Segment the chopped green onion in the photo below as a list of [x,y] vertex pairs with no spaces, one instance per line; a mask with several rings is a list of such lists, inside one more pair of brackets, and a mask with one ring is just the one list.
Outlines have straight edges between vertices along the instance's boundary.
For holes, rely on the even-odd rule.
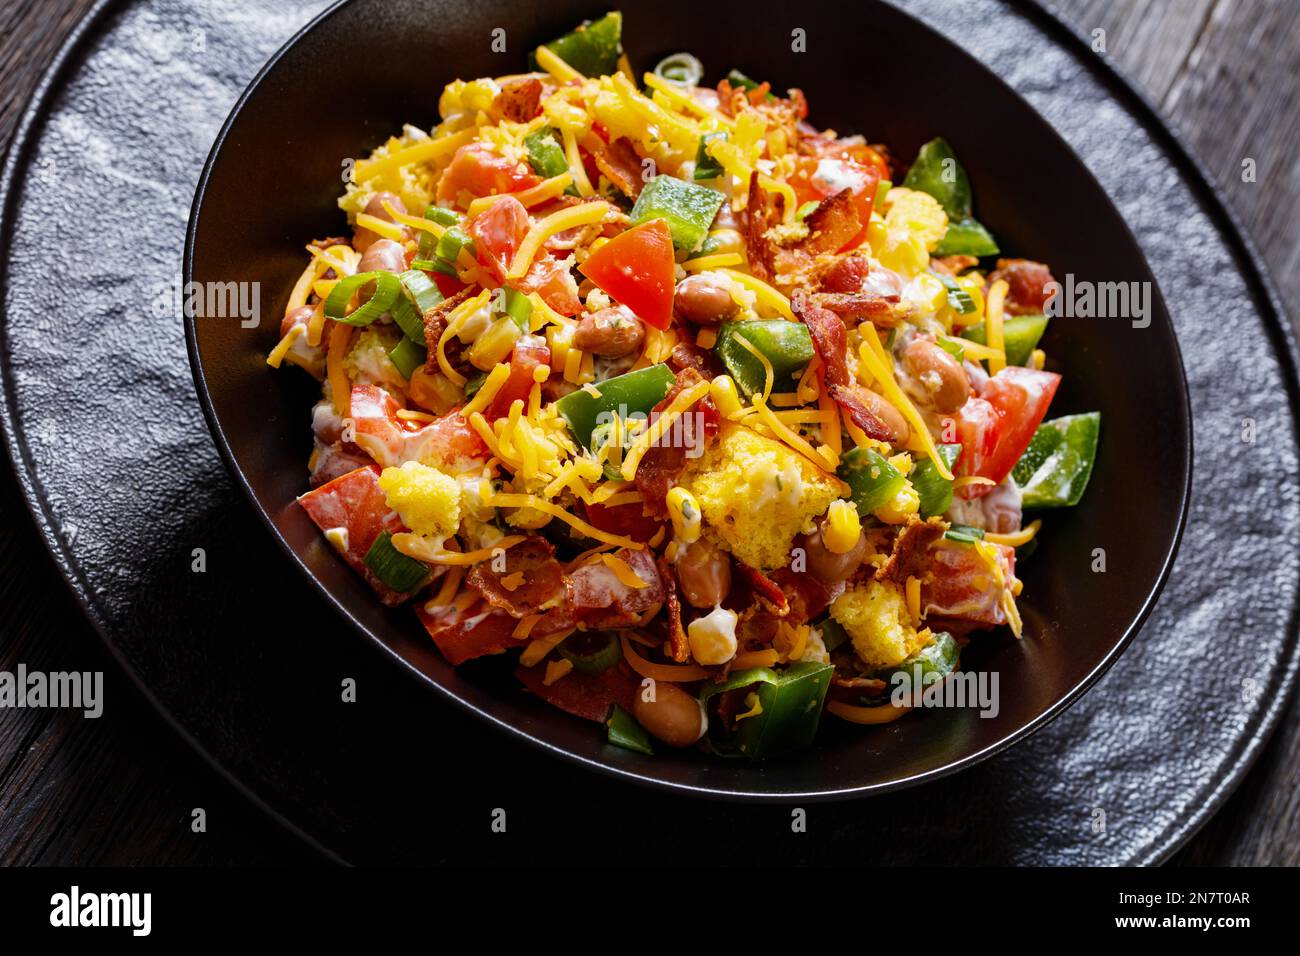
[[873,204],[873,209],[878,210],[882,208],[886,197],[889,191],[892,187],[892,182],[887,179],[882,179],[878,182]]
[[958,341],[941,335],[937,340],[937,344],[960,362],[965,360],[965,347]]
[[403,295],[398,298],[391,310],[392,318],[402,331],[407,339],[422,347],[426,344],[423,319],[423,314],[443,301],[443,296],[434,282],[418,268],[406,271],[400,277]]
[[716,131],[704,133],[700,138],[697,150],[693,178],[697,181],[711,180],[723,175],[724,170],[720,163],[707,151],[707,145],[714,140],[726,140],[726,132]]
[[799,206],[796,212],[796,219],[802,221],[820,206],[820,201],[809,201]]
[[948,305],[961,315],[969,314],[976,311],[976,306],[971,296],[951,277],[935,271],[931,269],[931,274],[939,280],[946,290]]
[[[445,227],[455,226],[460,222],[459,217],[453,210],[430,204],[425,211],[424,218]],[[421,259],[431,259],[435,257],[437,243],[439,237],[430,232],[421,230],[420,234],[417,257]]]
[[[750,91],[758,88],[761,84],[749,77],[738,69],[733,69],[728,73],[726,78],[732,87],[740,88]],[[774,94],[769,91],[767,94],[767,99],[775,99]]]
[[616,664],[622,659],[622,650],[620,641],[613,633],[602,631],[578,631],[567,639],[558,647],[558,652],[562,658],[571,662],[576,670],[588,674],[600,674]]
[[607,723],[607,742],[615,746],[652,756],[654,755],[648,734],[632,715],[615,703]]
[[392,590],[401,593],[407,593],[414,590],[429,577],[429,569],[425,564],[399,552],[392,544],[392,535],[387,531],[383,531],[378,536],[362,560],[379,581]]
[[[324,311],[327,318],[355,326],[368,326],[391,308],[400,294],[401,284],[394,272],[372,271],[352,275],[339,280],[325,300]],[[369,298],[349,314],[347,308],[353,296],[366,285],[373,282],[374,289]]]
[[527,332],[533,307],[532,302],[528,295],[515,289],[503,286],[493,298],[493,314],[508,314],[522,332]]
[[390,359],[395,366],[405,379],[409,380],[415,370],[425,364],[427,357],[427,349],[423,346],[416,343],[409,338],[403,337],[388,353]]
[[983,529],[954,523],[945,533],[944,538],[963,543],[972,544],[976,541],[984,538],[985,533]]
[[454,266],[462,249],[467,249],[472,256],[476,251],[472,239],[458,226],[452,226],[447,228],[437,242],[437,258],[444,261],[450,265]]
[[654,69],[654,73],[662,78],[680,86],[693,87],[697,86],[703,77],[703,66],[700,60],[690,53],[682,52],[669,55],[659,62]]

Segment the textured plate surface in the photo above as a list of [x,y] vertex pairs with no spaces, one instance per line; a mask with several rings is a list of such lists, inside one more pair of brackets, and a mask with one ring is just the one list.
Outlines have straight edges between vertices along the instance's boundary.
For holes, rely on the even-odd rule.
[[[221,469],[192,396],[179,322],[153,305],[159,286],[176,278],[189,200],[209,143],[239,92],[274,48],[315,11],[316,5],[151,3],[113,14],[13,155],[7,207],[4,378],[8,445],[43,529],[75,589],[116,651],[177,722],[232,774],[305,832],[351,860],[491,860],[554,851],[556,817],[573,822],[575,802],[591,825],[564,828],[566,858],[624,857],[628,849],[609,837],[631,812],[658,851],[709,845],[740,859],[791,859],[935,860],[1005,862],[1117,862],[1157,860],[1185,836],[1241,774],[1294,669],[1297,497],[1295,440],[1289,396],[1295,383],[1273,306],[1218,210],[1138,106],[1096,66],[1054,38],[1051,26],[994,3],[951,4],[907,3],[1003,73],[1080,152],[1137,233],[1178,327],[1192,390],[1198,456],[1188,533],[1165,595],[1135,644],[1092,692],[1035,739],[957,778],[898,795],[813,809],[810,826],[829,839],[787,841],[787,810],[725,807],[635,791],[553,763],[434,701],[312,603],[312,591],[265,546],[264,533]],[[494,807],[507,809],[513,840],[494,839],[487,826]],[[1134,462],[1134,480],[1160,480],[1161,462]],[[340,680],[357,679],[358,703],[340,703]],[[192,549],[206,551],[207,573],[191,573]],[[87,217],[110,194],[113,214]],[[1223,327],[1233,328],[1233,349],[1221,348]],[[1247,414],[1259,441],[1242,441]],[[167,82],[139,84],[146,72]]]

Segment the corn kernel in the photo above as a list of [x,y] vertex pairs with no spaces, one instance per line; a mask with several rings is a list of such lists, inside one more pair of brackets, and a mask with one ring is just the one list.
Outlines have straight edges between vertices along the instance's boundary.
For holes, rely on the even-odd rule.
[[741,410],[741,404],[734,380],[728,375],[720,375],[712,380],[710,387],[710,396],[720,415],[724,418],[728,418]]
[[676,538],[686,544],[694,543],[700,537],[701,514],[699,505],[693,494],[681,486],[674,486],[667,494],[666,501]]
[[836,554],[845,554],[856,546],[861,536],[861,525],[856,508],[846,501],[838,500],[831,503],[827,512],[828,522],[823,537],[823,542],[828,550]]

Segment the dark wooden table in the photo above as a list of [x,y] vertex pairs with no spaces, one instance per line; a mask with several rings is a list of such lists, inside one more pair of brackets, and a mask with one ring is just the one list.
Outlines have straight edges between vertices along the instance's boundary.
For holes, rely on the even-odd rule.
[[[21,661],[34,671],[104,670],[105,696],[114,704],[96,721],[65,710],[0,710],[0,864],[291,864],[315,861],[315,856],[285,835],[212,772],[159,717],[115,664],[84,619],[39,538],[7,467],[0,476],[0,670],[13,671]],[[1300,4],[1272,0],[1059,0],[1058,9],[1083,34],[1104,29],[1106,54],[1133,78],[1182,134],[1261,249],[1292,317],[1300,317],[1300,238],[1294,224],[1300,188]],[[1295,698],[1262,758],[1227,805],[1174,859],[1187,864],[1300,864],[1300,703]],[[94,0],[8,0],[0,10],[0,156],[6,151],[21,111],[57,47]],[[207,832],[193,834],[189,821],[196,806],[207,812]],[[1244,182],[1240,172],[1245,159],[1255,160],[1256,182]]]

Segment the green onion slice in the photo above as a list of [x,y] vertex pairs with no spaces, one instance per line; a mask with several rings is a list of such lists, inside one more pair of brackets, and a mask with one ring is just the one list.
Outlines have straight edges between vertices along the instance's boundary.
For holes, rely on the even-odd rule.
[[[392,307],[401,291],[401,282],[394,273],[382,271],[371,271],[342,278],[334,287],[325,301],[324,311],[327,318],[360,327],[368,326]],[[369,298],[349,314],[346,310],[351,300],[358,291],[371,282],[375,283],[374,289]]]
[[388,353],[390,359],[394,365],[405,379],[409,380],[415,370],[425,364],[427,357],[427,351],[425,347],[416,343],[409,338],[404,337]]
[[399,593],[406,593],[414,590],[427,580],[430,571],[425,564],[399,552],[392,544],[390,532],[382,531],[364,556],[364,563],[384,585]]

